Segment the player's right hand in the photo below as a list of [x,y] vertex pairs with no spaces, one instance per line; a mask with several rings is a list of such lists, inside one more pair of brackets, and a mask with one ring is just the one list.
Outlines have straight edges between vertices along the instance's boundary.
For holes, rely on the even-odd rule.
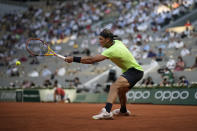
[[73,57],[71,56],[69,56],[65,58],[65,62],[72,63],[73,61]]

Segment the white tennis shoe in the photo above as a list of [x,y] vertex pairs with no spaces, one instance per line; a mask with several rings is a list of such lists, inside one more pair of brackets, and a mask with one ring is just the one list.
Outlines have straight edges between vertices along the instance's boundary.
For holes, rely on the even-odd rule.
[[113,115],[112,112],[108,113],[105,108],[102,108],[101,112],[97,115],[92,116],[93,119],[98,120],[104,120],[102,119],[107,120],[112,120],[113,119]]
[[123,113],[120,112],[120,109],[116,109],[112,111],[112,114],[115,116],[130,116],[131,114],[131,113],[128,109],[127,112]]

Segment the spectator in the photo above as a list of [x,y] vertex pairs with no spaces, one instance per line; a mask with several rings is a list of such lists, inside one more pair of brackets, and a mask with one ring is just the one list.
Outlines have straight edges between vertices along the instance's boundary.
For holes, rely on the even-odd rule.
[[19,69],[16,67],[12,68],[11,69],[11,73],[9,74],[13,77],[15,76],[19,77],[20,73],[19,74]]
[[42,76],[45,77],[51,75],[52,73],[45,64],[43,71],[42,69]]
[[175,47],[178,49],[183,47],[184,45],[183,41],[182,41],[179,39],[176,43]]
[[164,71],[162,75],[163,80],[160,84],[160,85],[165,86],[173,85],[174,83],[174,76],[171,70],[166,67],[164,70]]
[[[83,91],[87,91],[84,87],[80,81],[81,80],[77,77],[75,77],[73,81],[72,80],[72,84],[70,81],[70,88],[75,88],[77,89],[77,93],[79,93]],[[75,87],[73,87],[73,86],[74,86]]]
[[159,47],[158,52],[156,56],[156,61],[162,61],[164,57],[164,54],[161,47],[160,49]]
[[26,62],[27,61],[27,57],[23,56],[19,59],[21,62]]
[[141,84],[143,84],[141,85],[147,87],[151,87],[155,84],[154,83],[152,79],[153,78],[149,76],[145,79],[143,79]]
[[195,0],[195,8],[197,8],[197,0]]
[[172,4],[172,8],[174,8],[174,9],[179,7],[180,6],[179,3],[175,2],[173,3]]
[[189,82],[186,78],[185,76],[181,76],[179,77],[178,86],[187,86],[188,87],[189,86]]
[[22,83],[22,88],[30,88],[35,86],[36,85],[32,82],[27,80],[24,80]]
[[139,59],[141,56],[141,49],[139,45],[138,44],[134,44],[136,45],[130,47],[130,49],[133,55],[136,59]]
[[149,51],[150,49],[150,45],[146,42],[144,42],[143,51]]
[[196,56],[194,64],[189,68],[192,70],[197,68],[197,56]]
[[165,86],[163,87],[169,86],[169,82],[168,84],[167,78],[165,78],[161,81],[160,85],[161,87]]
[[53,80],[54,80],[57,74],[57,70],[51,74],[50,79]]
[[53,87],[57,88],[61,88],[62,87],[60,83],[59,84],[58,80],[55,80],[53,86]]
[[116,79],[116,70],[112,69],[109,71],[107,82],[112,82],[112,83],[116,81],[117,77]]
[[45,88],[46,87],[47,88],[52,86],[52,84],[50,80],[48,79],[46,79],[43,84]]
[[35,55],[34,57],[33,55],[32,61],[30,63],[31,65],[35,64],[39,64],[40,63]]
[[115,82],[117,78],[116,77],[116,70],[112,69],[109,71],[108,77],[106,83],[106,88],[103,90],[107,92],[109,91],[110,87],[112,84],[113,83]]
[[151,49],[148,53],[148,56],[146,57],[151,58],[156,58],[156,53],[152,50]]
[[79,87],[77,86],[81,84],[81,83],[78,77],[75,77],[73,82],[75,87]]
[[182,57],[190,54],[190,50],[186,48],[186,46],[185,44],[183,48],[180,53],[180,54]]
[[180,56],[178,56],[178,61],[176,62],[175,71],[183,71],[185,67],[185,64],[182,57]]
[[142,58],[145,59],[148,57],[148,52],[144,50],[143,51]]
[[9,85],[10,88],[15,88],[16,87],[16,83],[14,82],[10,82]]
[[191,26],[191,24],[189,20],[188,19],[184,26],[189,27],[187,26]]
[[39,77],[39,73],[35,67],[33,70],[33,71],[28,74],[29,77]]
[[183,4],[187,9],[191,7],[193,5],[194,1],[192,0],[183,0]]
[[169,60],[167,61],[166,66],[167,67],[171,70],[173,71],[176,65],[176,64],[175,60],[174,60],[172,55],[171,55]]
[[182,39],[186,37],[190,38],[192,33],[192,31],[188,28],[190,27],[186,27],[186,28],[182,34],[181,37]]
[[174,48],[177,43],[177,42],[172,39],[171,39],[168,45],[168,48]]
[[82,52],[82,54],[86,54],[84,55],[89,56],[91,55],[91,51],[87,48],[85,48]]

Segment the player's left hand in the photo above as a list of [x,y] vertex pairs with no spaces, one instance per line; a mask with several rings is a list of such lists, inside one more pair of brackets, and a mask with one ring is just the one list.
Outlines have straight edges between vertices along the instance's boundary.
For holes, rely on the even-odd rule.
[[65,61],[69,63],[72,63],[73,61],[73,57],[71,56],[69,56],[65,58]]

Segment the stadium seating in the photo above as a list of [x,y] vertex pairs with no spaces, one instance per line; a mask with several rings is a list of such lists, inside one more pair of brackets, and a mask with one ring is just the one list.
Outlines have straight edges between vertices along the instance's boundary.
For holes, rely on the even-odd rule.
[[[128,2],[124,5],[120,2],[114,1],[109,1],[106,5],[102,5],[107,1],[100,1],[97,3],[93,3],[89,0],[85,1],[88,3],[83,3],[83,7],[80,6],[81,2],[80,0],[75,2],[68,1],[57,3],[55,2],[48,6],[42,2],[35,5],[42,5],[43,10],[27,8],[26,15],[30,15],[32,12],[39,17],[27,18],[23,21],[28,21],[23,28],[26,29],[20,36],[21,38],[11,46],[8,36],[3,35],[7,33],[12,36],[11,30],[5,30],[15,21],[11,21],[12,17],[15,15],[26,17],[25,14],[21,13],[16,14],[12,12],[14,15],[8,15],[4,18],[10,23],[7,25],[2,21],[0,21],[2,25],[2,31],[0,34],[0,41],[7,42],[9,43],[5,49],[4,46],[0,45],[2,47],[0,51],[1,55],[0,63],[1,65],[1,86],[10,86],[10,84],[15,83],[17,87],[21,87],[24,80],[32,81],[38,86],[43,86],[43,82],[52,76],[42,77],[41,73],[46,64],[53,75],[61,66],[65,67],[66,71],[64,77],[56,75],[54,76],[64,88],[70,88],[72,83],[66,82],[66,80],[73,80],[76,76],[80,78],[81,83],[84,83],[84,85],[95,78],[100,74],[106,74],[95,82],[94,85],[99,84],[104,88],[107,78],[107,73],[114,65],[109,61],[105,61],[98,64],[89,65],[75,64],[77,63],[67,64],[57,58],[53,57],[38,58],[39,64],[29,64],[32,62],[33,58],[29,56],[25,49],[25,40],[30,37],[34,36],[35,37],[41,35],[41,30],[46,29],[50,35],[50,28],[55,30],[50,42],[54,44],[50,45],[57,52],[66,56],[70,55],[85,56],[86,54],[82,53],[86,47],[89,49],[92,55],[99,54],[102,50],[96,38],[100,30],[104,28],[109,28],[119,35],[131,51],[133,53],[132,47],[138,45],[140,50],[139,54],[143,55],[142,49],[146,40],[152,50],[157,53],[158,47],[163,44],[167,47],[169,40],[163,40],[165,35],[169,38],[169,34],[165,30],[167,27],[176,26],[184,22],[183,17],[190,19],[191,15],[196,12],[196,8],[192,6],[188,8],[184,15],[179,15],[177,19],[173,19],[168,23],[163,24],[165,25],[155,27],[152,15],[159,19],[159,14],[152,14],[151,7],[149,10],[146,6],[153,7],[152,3],[148,3],[144,0],[140,2]],[[171,55],[176,60],[180,53],[180,49],[170,48],[172,49],[163,49],[165,55],[163,61],[159,61],[157,62],[159,66],[149,71],[153,58],[147,58],[143,59],[142,56],[136,58],[140,64],[144,66],[145,70],[149,70],[145,76],[151,76],[158,85],[162,80],[160,76],[157,72],[158,68],[163,68]],[[48,15],[47,13],[58,13],[60,10],[66,14],[71,20],[69,21],[65,20],[60,25],[54,23],[51,27],[52,22],[46,18],[43,24],[47,24],[48,28],[44,26],[36,29],[37,31],[30,29],[34,27],[27,26],[27,23],[32,21],[33,25],[38,23],[35,22],[38,18],[38,22],[42,20],[41,18]],[[192,52],[189,56],[184,56],[183,59],[186,64],[186,67],[191,67],[194,62],[197,51],[196,38],[194,37],[187,37],[180,39],[186,44],[188,49]],[[11,76],[5,73],[8,72],[8,68],[15,68],[14,60],[19,59],[24,56],[28,59],[19,66],[20,77],[9,77]],[[73,23],[72,20],[78,18],[81,11],[86,13],[82,14],[84,18],[77,21],[77,22],[91,19],[91,27],[88,25],[82,25],[85,23],[75,23],[71,26],[82,24],[77,30],[70,30],[69,24]],[[174,72],[176,77],[178,77],[185,74],[192,82],[197,81],[194,79],[195,73],[192,71],[183,71],[179,72]],[[65,32],[64,42],[60,39],[61,35],[58,34],[56,29],[60,29],[63,25],[67,30]],[[97,9],[97,16],[92,16],[92,14],[88,12],[89,4],[93,4],[96,11]],[[27,75],[35,69],[39,72],[40,76],[36,78]],[[146,11],[141,9],[141,13],[137,12],[142,7],[147,8],[147,16],[143,16],[142,12]],[[196,28],[197,20],[192,18],[192,25]],[[69,6],[76,9],[74,13],[69,11]],[[142,18],[141,22],[137,17],[136,13],[139,13]],[[147,40],[149,34],[152,38],[152,40]],[[6,9],[2,8],[6,13],[9,5],[8,4]],[[140,39],[141,45],[136,44]],[[11,58],[5,54],[12,54]],[[61,17],[65,16],[60,11]],[[158,28],[156,33],[153,28]],[[43,39],[48,38],[46,36],[42,36]],[[119,76],[121,70],[117,70]],[[4,36],[8,39],[4,41]],[[19,28],[23,25],[18,24]],[[75,43],[78,47],[74,47]],[[81,8],[75,8],[79,6]],[[21,7],[22,10],[25,7]],[[101,19],[97,19],[98,16]],[[134,19],[138,21],[136,23]],[[31,32],[34,32],[32,36]],[[125,9],[122,8],[125,6]]]

